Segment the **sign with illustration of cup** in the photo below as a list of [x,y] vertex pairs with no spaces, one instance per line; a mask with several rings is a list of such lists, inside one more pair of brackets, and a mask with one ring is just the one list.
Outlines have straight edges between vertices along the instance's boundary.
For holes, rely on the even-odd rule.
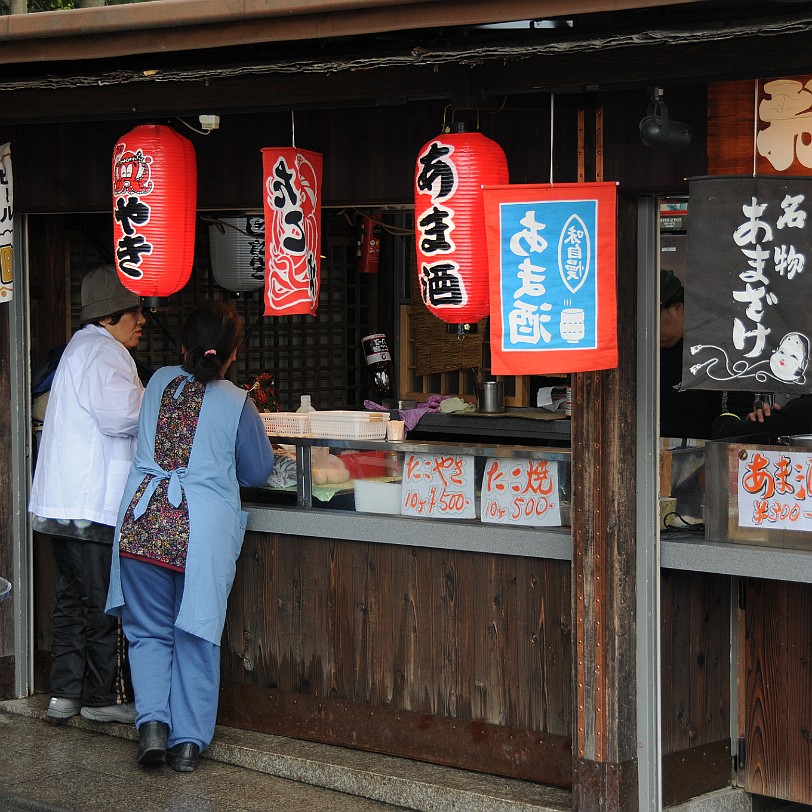
[[545,373],[588,371],[617,367],[616,248],[616,183],[580,183],[576,184],[496,185],[483,187],[490,277],[491,372],[497,375],[529,375]]
[[812,254],[812,177],[707,177],[690,180],[689,191],[692,216],[689,221],[684,306],[684,342],[682,384],[687,388],[801,393],[812,390],[812,377],[807,370],[812,332],[809,322],[809,296],[812,291],[812,278],[805,259]]

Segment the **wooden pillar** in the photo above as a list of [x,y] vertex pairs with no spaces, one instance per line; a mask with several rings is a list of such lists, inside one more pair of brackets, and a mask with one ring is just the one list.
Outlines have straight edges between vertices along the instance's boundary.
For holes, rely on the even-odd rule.
[[[638,807],[636,743],[635,608],[635,414],[630,405],[635,403],[635,208],[631,204],[618,206],[618,323],[620,357],[618,369],[573,374],[572,478],[573,484],[573,554],[572,558],[574,719],[573,740],[573,809],[582,812],[634,812]],[[582,178],[602,180],[602,117],[599,109],[581,117],[579,153],[584,156]],[[594,159],[594,172],[587,163]]]

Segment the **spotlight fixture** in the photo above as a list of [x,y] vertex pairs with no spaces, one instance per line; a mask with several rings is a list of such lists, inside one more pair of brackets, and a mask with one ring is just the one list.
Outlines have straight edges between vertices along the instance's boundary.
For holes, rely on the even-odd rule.
[[640,122],[639,126],[641,141],[650,148],[677,151],[685,149],[691,142],[691,129],[688,124],[676,121],[669,120],[667,107],[662,97],[662,88],[654,88],[646,116]]

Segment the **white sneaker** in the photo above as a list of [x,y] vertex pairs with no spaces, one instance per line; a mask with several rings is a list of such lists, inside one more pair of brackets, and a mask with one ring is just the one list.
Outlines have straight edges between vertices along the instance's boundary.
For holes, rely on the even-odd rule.
[[133,724],[136,717],[136,711],[134,702],[98,707],[91,707],[87,706],[81,707],[81,716],[86,719],[98,722],[114,722],[126,724]]
[[80,700],[60,697],[51,697],[48,708],[45,716],[51,719],[60,721],[68,719],[80,713],[81,705]]

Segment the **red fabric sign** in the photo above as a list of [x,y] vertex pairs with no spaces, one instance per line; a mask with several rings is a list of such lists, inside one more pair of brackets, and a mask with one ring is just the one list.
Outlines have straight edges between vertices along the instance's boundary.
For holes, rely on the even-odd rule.
[[499,375],[531,375],[598,370],[617,367],[616,248],[616,183],[594,183],[485,186],[483,191],[490,280],[491,373]]
[[322,154],[291,148],[263,148],[262,152],[264,177],[264,202],[266,253],[265,315],[316,315],[320,283]]

